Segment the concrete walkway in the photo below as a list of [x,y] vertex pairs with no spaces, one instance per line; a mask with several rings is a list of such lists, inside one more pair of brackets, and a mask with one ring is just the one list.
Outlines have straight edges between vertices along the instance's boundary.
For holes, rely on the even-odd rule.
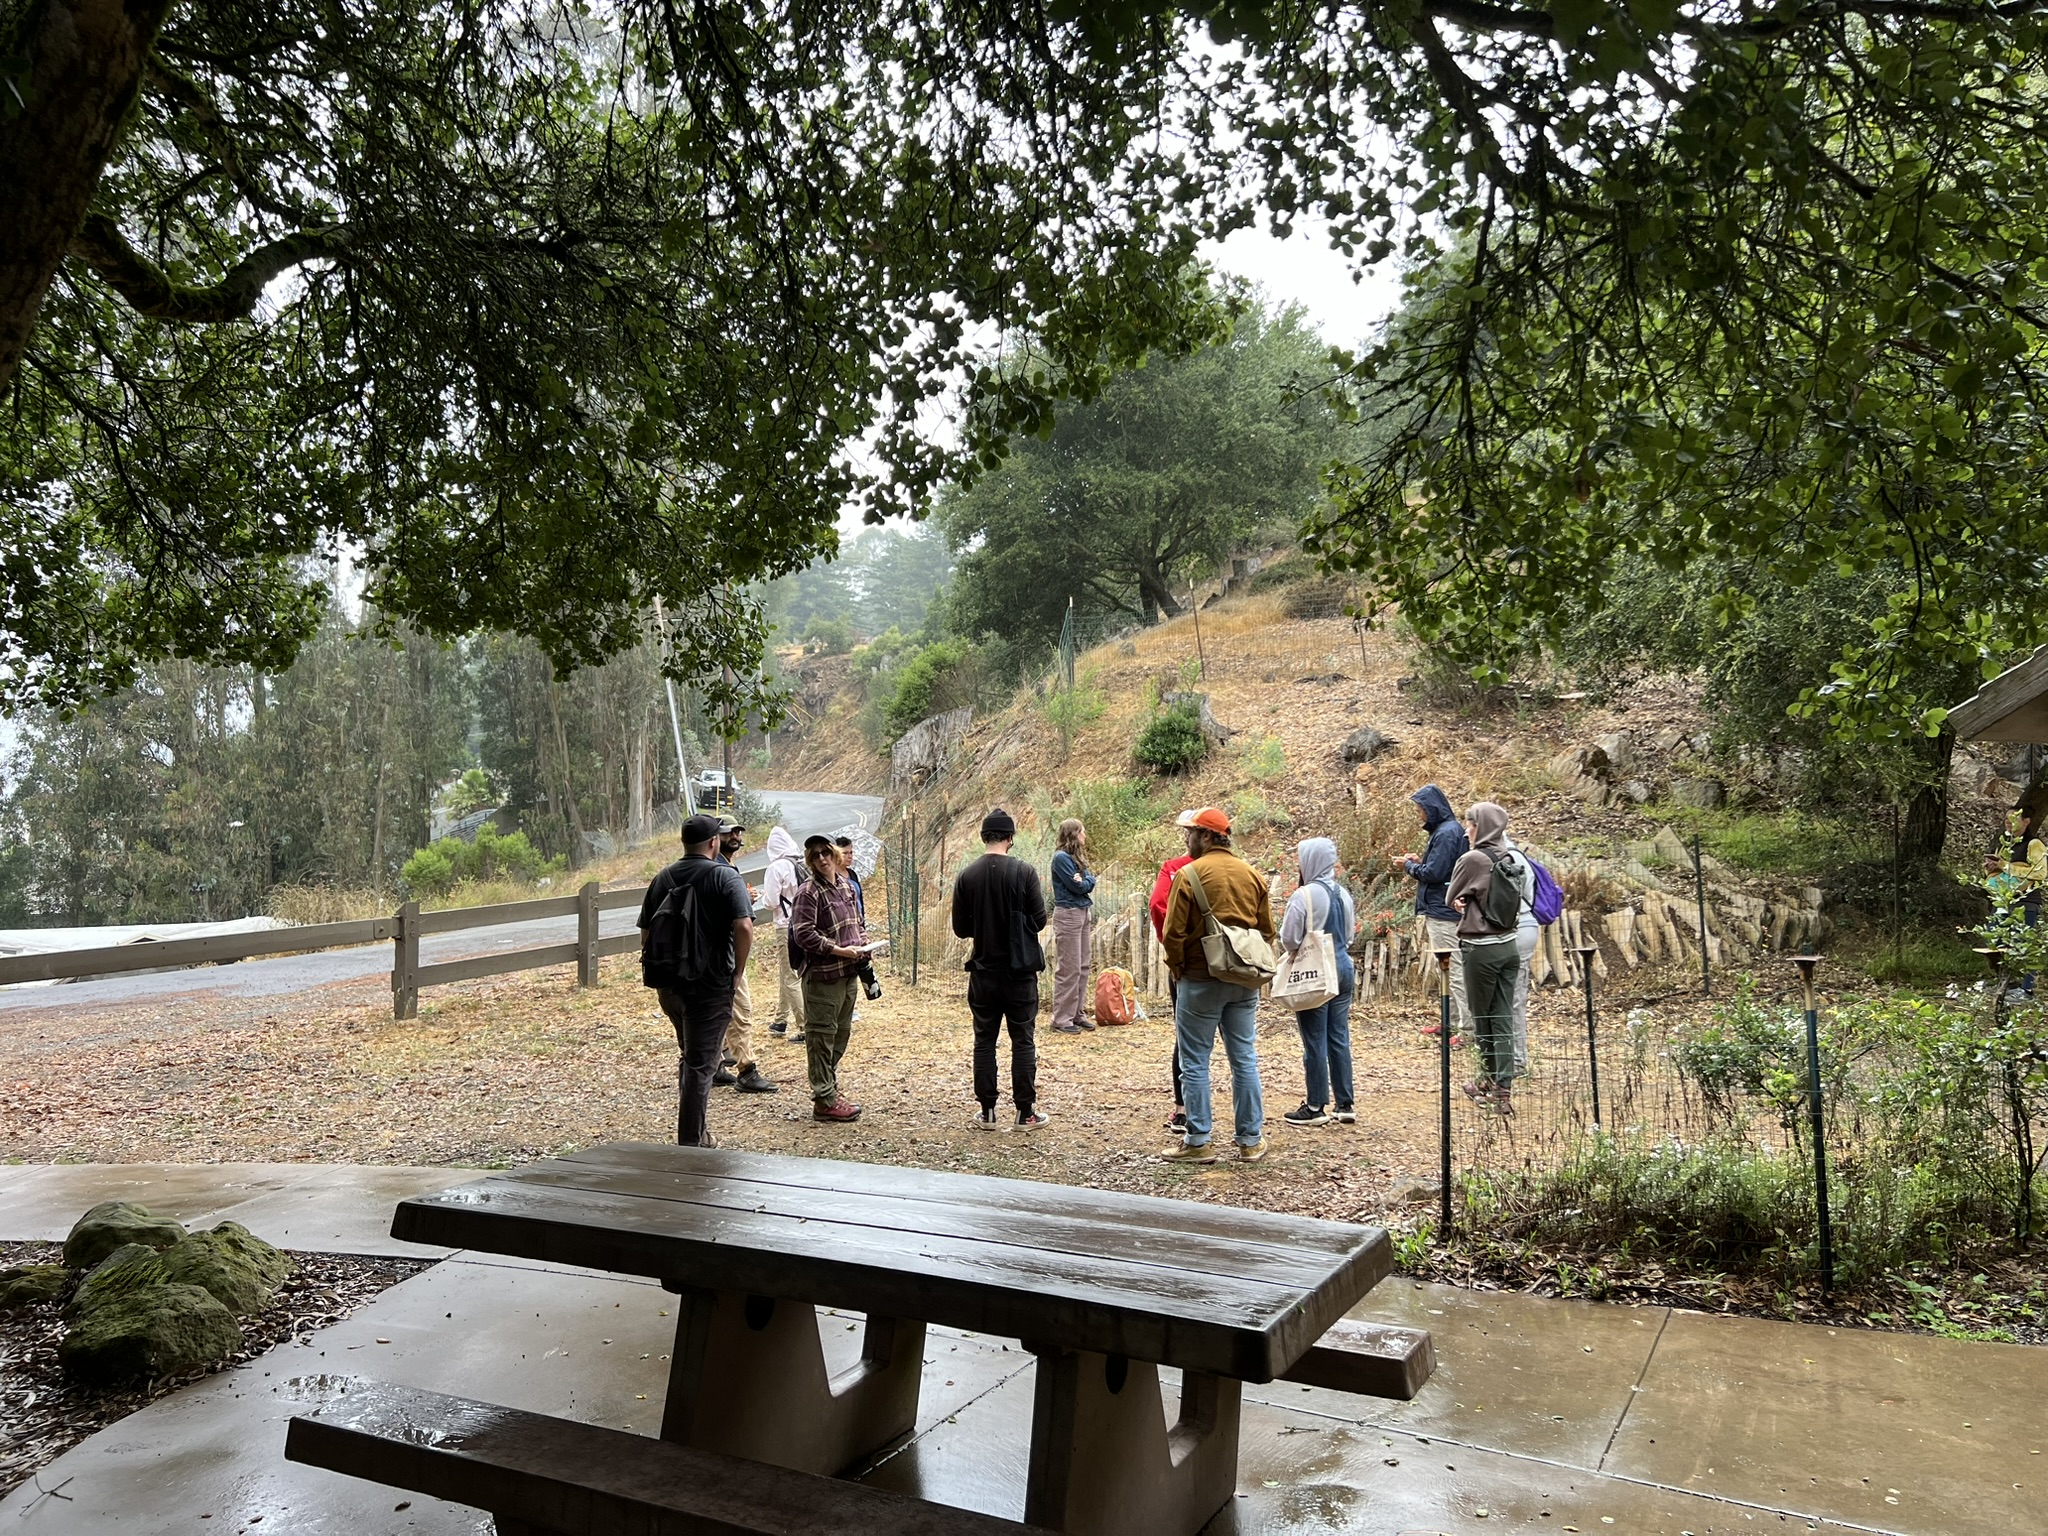
[[[1475,1536],[1500,1530],[1709,1536],[1774,1528],[1970,1536],[2048,1529],[2048,1351],[1479,1292],[1390,1280],[1356,1314],[1429,1327],[1438,1338],[1440,1373],[1415,1403],[1390,1403],[1280,1384],[1247,1389],[1239,1496],[1208,1534],[1341,1532]],[[672,1299],[650,1283],[466,1252],[386,1292],[337,1327],[169,1397],[87,1441],[0,1504],[0,1527],[29,1535],[117,1531],[470,1533],[489,1529],[476,1512],[336,1477],[282,1462],[294,1378],[337,1371],[420,1385],[651,1434],[659,1415],[672,1337]],[[195,1219],[231,1214],[264,1236],[310,1249],[334,1246],[297,1236],[336,1232],[362,1253],[402,1249],[372,1236],[401,1195],[464,1180],[464,1170],[246,1166],[211,1168],[0,1168],[0,1238],[55,1236],[92,1200],[123,1194]],[[1031,1411],[1032,1361],[1014,1342],[933,1329],[917,1435],[868,1475],[876,1483],[1011,1517],[1020,1516]],[[826,1339],[851,1358],[857,1337],[849,1323],[821,1312]]]

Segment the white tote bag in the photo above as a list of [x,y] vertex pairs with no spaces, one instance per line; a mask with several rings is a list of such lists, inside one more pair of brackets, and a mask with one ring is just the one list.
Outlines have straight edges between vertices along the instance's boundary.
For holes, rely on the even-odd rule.
[[[1269,988],[1270,1000],[1297,1014],[1323,1006],[1339,996],[1340,987],[1334,941],[1328,932],[1326,911],[1324,923],[1317,923],[1298,951],[1283,956]],[[1314,904],[1311,898],[1310,909],[1312,921]]]

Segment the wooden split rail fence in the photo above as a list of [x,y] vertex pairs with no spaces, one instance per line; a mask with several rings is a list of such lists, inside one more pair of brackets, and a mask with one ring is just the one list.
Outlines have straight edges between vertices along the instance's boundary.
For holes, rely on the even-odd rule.
[[[602,912],[640,906],[645,890],[637,886],[606,891],[590,881],[572,895],[476,907],[421,911],[416,902],[407,902],[392,916],[82,949],[0,956],[0,984],[69,979],[231,962],[253,958],[360,946],[389,940],[393,945],[391,981],[395,1019],[414,1019],[421,988],[574,962],[579,986],[595,984],[601,957],[638,950],[638,931],[603,937],[598,930]],[[424,936],[574,915],[578,920],[575,940],[422,965],[419,944]]]

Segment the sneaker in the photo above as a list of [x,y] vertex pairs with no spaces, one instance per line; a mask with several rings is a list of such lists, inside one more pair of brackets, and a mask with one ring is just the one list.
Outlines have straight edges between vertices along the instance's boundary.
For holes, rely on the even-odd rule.
[[784,1037],[787,1032],[787,1022],[778,1022],[769,1027],[768,1033],[779,1038]]
[[712,1076],[710,1084],[714,1087],[725,1087],[734,1085],[738,1079],[728,1064],[719,1068]]
[[1175,1109],[1164,1127],[1171,1132],[1180,1135],[1184,1135],[1186,1130],[1186,1113],[1184,1109]]
[[1084,1032],[1082,1025],[1071,1023],[1054,1025],[1054,1032],[1069,1035]]
[[1355,1124],[1357,1119],[1354,1107],[1350,1106],[1339,1106],[1334,1112],[1334,1119],[1341,1124]]
[[739,1074],[736,1085],[737,1091],[742,1093],[763,1094],[779,1092],[778,1085],[760,1074],[757,1066],[750,1066],[747,1070]]
[[861,1112],[860,1107],[840,1097],[828,1104],[821,1102],[814,1102],[813,1120],[828,1123],[850,1123],[859,1119]]
[[1324,1110],[1304,1102],[1297,1108],[1286,1113],[1283,1117],[1285,1123],[1300,1127],[1313,1127],[1329,1123],[1331,1116]]
[[1248,1145],[1240,1144],[1238,1148],[1239,1159],[1244,1162],[1254,1162],[1264,1159],[1268,1150],[1268,1143],[1263,1137],[1260,1141]]
[[795,1030],[788,1033],[785,1037],[787,1043],[795,1044],[804,1043],[805,1037],[803,1030]]
[[1049,1115],[1034,1109],[1030,1111],[1019,1111],[1014,1128],[1021,1131],[1030,1131],[1038,1129],[1049,1123]]
[[1093,1032],[1097,1027],[1094,1022],[1085,1018],[1077,1018],[1074,1023],[1079,1030],[1086,1032]]
[[1184,1142],[1160,1155],[1160,1160],[1172,1163],[1197,1164],[1215,1164],[1219,1159],[1219,1153],[1213,1144],[1192,1145]]
[[975,1128],[983,1130],[994,1130],[998,1128],[999,1123],[996,1111],[992,1106],[978,1109],[972,1122]]
[[736,1067],[738,1064],[736,1058],[731,1053],[724,1053],[721,1058],[721,1066],[727,1068]]
[[[1441,1032],[1439,1023],[1420,1027],[1419,1031],[1422,1035],[1434,1038],[1439,1037]],[[1451,1041],[1454,1046],[1466,1044],[1465,1037],[1456,1031],[1455,1026]]]

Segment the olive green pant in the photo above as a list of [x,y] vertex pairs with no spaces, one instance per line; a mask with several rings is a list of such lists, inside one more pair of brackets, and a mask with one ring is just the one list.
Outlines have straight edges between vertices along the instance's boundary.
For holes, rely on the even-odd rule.
[[839,1099],[838,1066],[846,1051],[850,1037],[852,1017],[860,991],[857,976],[833,981],[818,981],[806,977],[803,982],[804,1027],[810,1092],[815,1104],[830,1105]]

